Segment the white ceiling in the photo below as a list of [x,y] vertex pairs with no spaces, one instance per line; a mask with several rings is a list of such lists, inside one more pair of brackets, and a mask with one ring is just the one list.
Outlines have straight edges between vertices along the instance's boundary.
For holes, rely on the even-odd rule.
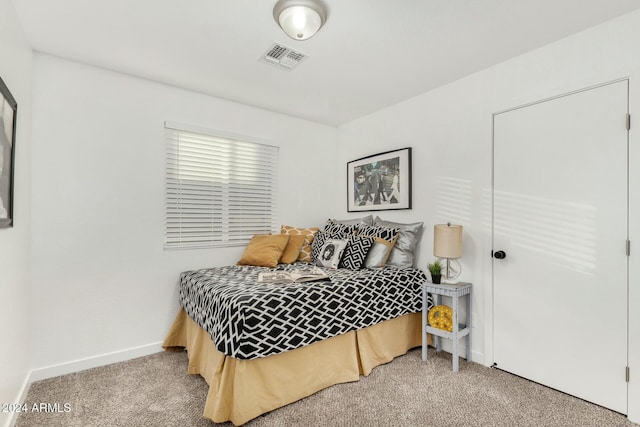
[[[339,125],[412,97],[520,54],[639,8],[640,0],[324,0],[330,10],[327,24],[312,38],[304,42],[290,39],[277,27],[272,15],[273,0],[13,0],[26,34],[35,50],[266,109],[332,125]],[[274,42],[279,42],[310,56],[294,70],[286,71],[257,61]]]

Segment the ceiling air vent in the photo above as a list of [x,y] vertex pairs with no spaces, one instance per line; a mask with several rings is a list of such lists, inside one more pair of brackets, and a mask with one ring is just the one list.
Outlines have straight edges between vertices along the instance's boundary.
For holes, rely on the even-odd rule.
[[265,54],[260,57],[260,61],[288,70],[293,69],[307,57],[307,55],[278,43],[274,43]]

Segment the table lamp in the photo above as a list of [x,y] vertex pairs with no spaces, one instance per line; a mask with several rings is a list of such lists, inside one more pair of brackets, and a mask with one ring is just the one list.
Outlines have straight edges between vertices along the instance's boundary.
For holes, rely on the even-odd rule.
[[446,264],[442,276],[443,283],[458,283],[457,279],[460,275],[461,267],[457,259],[461,257],[462,253],[462,235],[463,227],[459,225],[448,224],[436,224],[434,227],[434,238],[433,255],[441,259],[446,260]]

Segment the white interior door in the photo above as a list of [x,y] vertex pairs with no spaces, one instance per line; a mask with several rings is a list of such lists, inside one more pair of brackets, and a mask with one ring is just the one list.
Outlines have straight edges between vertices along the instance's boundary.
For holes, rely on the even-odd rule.
[[590,89],[494,115],[494,251],[504,251],[506,258],[493,260],[494,361],[499,368],[625,414],[627,410],[627,253],[627,140],[628,80]]

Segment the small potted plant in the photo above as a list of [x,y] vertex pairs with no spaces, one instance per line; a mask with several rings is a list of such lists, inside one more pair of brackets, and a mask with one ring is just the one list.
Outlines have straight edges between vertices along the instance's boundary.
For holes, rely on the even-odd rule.
[[438,260],[437,260],[432,263],[428,264],[428,269],[431,275],[432,281],[435,284],[440,284],[441,280],[441,276],[442,266]]

